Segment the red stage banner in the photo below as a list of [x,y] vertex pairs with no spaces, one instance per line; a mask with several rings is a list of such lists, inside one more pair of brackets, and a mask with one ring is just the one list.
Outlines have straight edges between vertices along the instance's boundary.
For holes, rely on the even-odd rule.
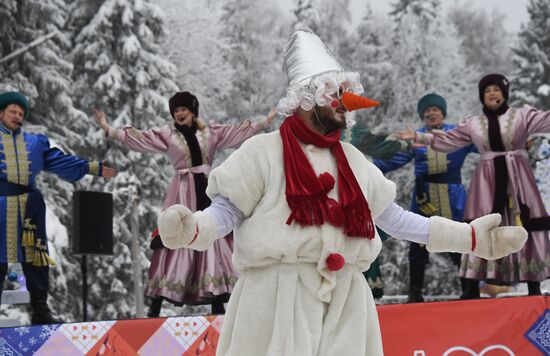
[[[540,296],[465,301],[441,302],[378,306],[385,356],[517,356],[550,355],[550,310],[548,306],[549,298]],[[0,329],[0,355],[87,355],[94,356],[105,355],[209,355],[214,356],[224,316],[195,316],[185,317],[108,321],[36,326]]]
[[548,309],[548,298],[542,297],[522,297],[442,302],[379,306],[378,308],[383,340],[385,356],[515,356],[548,355],[550,351],[550,313]]

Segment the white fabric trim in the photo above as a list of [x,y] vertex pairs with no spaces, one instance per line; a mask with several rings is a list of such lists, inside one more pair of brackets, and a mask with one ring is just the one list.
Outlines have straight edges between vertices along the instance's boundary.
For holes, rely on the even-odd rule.
[[405,210],[395,203],[392,203],[382,214],[375,219],[375,224],[388,234],[398,239],[402,239],[423,244],[427,244],[429,240],[430,220],[427,218],[417,214]]
[[212,200],[212,204],[203,211],[206,214],[210,215],[215,222],[216,226],[217,238],[223,237],[230,233],[243,219],[244,217],[243,213],[227,198],[217,194]]

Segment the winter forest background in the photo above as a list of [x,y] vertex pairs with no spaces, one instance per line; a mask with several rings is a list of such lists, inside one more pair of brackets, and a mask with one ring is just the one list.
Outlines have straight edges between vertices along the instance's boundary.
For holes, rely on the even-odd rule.
[[[133,276],[133,259],[144,279],[149,263],[149,234],[154,229],[166,186],[174,171],[164,156],[129,152],[116,143],[106,141],[94,121],[92,110],[97,107],[105,111],[112,126],[134,125],[139,128],[162,126],[170,117],[166,100],[177,90],[188,90],[199,96],[201,117],[224,123],[236,123],[245,118],[260,119],[283,97],[287,85],[282,63],[281,47],[296,24],[306,24],[320,36],[346,69],[359,72],[368,96],[382,102],[381,107],[362,111],[359,116],[374,132],[387,133],[410,124],[417,128],[416,101],[425,93],[436,91],[448,100],[448,122],[481,111],[476,84],[481,76],[490,72],[500,72],[512,79],[512,105],[529,104],[544,110],[550,107],[550,0],[530,0],[528,5],[529,21],[523,24],[519,33],[509,33],[504,25],[502,12],[481,10],[472,2],[459,2],[444,12],[439,0],[393,0],[393,11],[388,15],[375,14],[367,5],[357,28],[350,28],[349,0],[294,0],[292,12],[273,2],[250,0],[26,0],[1,0],[0,5],[0,91],[19,90],[29,97],[32,109],[25,126],[28,131],[45,133],[67,152],[95,160],[105,159],[120,170],[119,176],[109,181],[90,177],[74,185],[45,172],[39,182],[48,204],[50,250],[58,265],[51,269],[50,305],[58,315],[68,321],[81,321],[81,277],[79,259],[69,249],[73,190],[80,189],[113,192],[115,206],[114,257],[88,257],[89,290],[88,315],[91,320],[130,318],[136,315]],[[408,279],[407,243],[389,239],[381,256],[386,295],[405,294]],[[458,294],[456,270],[443,255],[433,257],[427,272],[426,294]],[[398,204],[408,208],[413,181],[412,164],[387,176],[399,186]],[[12,59],[4,60],[7,55],[54,31],[60,31],[56,36]],[[29,321],[21,306],[3,307],[0,317],[18,316],[22,322]],[[469,178],[477,157],[470,157],[463,172],[465,181]],[[165,315],[187,313],[194,310],[173,308],[163,311]],[[138,259],[131,255],[133,238],[139,242]],[[230,153],[223,152],[218,162]]]

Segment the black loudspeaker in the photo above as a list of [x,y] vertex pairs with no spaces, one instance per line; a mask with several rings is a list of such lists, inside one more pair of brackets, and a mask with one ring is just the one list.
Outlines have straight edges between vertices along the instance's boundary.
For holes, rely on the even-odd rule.
[[113,203],[112,194],[108,193],[87,191],[75,191],[73,194],[73,220],[72,249],[74,254],[79,255],[113,255]]

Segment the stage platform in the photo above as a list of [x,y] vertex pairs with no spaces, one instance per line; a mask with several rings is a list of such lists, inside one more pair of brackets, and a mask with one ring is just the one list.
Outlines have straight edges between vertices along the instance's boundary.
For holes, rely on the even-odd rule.
[[[550,355],[550,297],[522,297],[394,305],[378,306],[385,356],[511,356]],[[0,355],[156,355],[214,355],[224,316],[196,316],[192,317],[180,317],[91,322],[0,329]]]

